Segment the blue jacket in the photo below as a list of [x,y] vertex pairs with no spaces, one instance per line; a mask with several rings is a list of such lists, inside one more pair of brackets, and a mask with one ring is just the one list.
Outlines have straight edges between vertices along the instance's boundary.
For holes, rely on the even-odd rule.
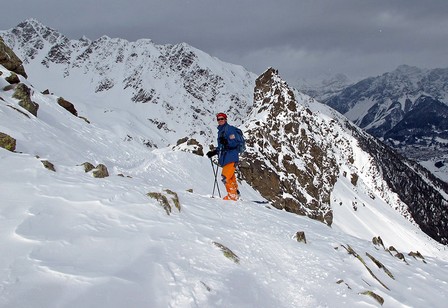
[[[237,146],[238,148],[238,142],[236,138],[237,134],[236,128],[230,125],[226,122],[225,124],[218,126],[218,145],[217,149],[218,157],[218,162],[220,166],[224,166],[232,162],[239,162],[239,156]],[[227,141],[227,145],[223,145],[220,141],[223,136]]]

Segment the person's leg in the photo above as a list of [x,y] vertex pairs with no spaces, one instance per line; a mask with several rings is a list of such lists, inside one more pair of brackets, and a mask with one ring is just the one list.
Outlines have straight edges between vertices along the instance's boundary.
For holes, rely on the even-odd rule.
[[238,187],[235,174],[235,163],[232,162],[222,167],[222,180],[225,185],[228,194],[223,198],[226,200],[237,200],[238,196],[237,191]]

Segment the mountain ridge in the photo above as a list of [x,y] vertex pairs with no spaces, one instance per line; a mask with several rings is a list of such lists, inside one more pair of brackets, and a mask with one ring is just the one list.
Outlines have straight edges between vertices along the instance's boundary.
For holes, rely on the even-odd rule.
[[[0,32],[6,43],[22,57],[29,73],[33,76],[46,76],[46,78],[32,80],[35,85],[42,88],[48,88],[48,84],[52,85],[51,91],[62,92],[73,103],[87,98],[77,95],[81,92],[94,93],[87,99],[96,101],[115,100],[119,99],[139,105],[140,113],[146,113],[148,120],[156,131],[162,126],[169,132],[173,132],[158,140],[151,140],[151,145],[164,146],[175,143],[181,137],[174,133],[182,128],[187,128],[186,136],[200,140],[210,134],[214,116],[218,112],[225,110],[232,118],[236,124],[241,124],[242,115],[251,108],[252,94],[252,81],[257,77],[240,66],[228,64],[224,70],[221,61],[206,54],[184,43],[173,45],[155,45],[150,39],[142,39],[135,42],[129,42],[123,39],[110,39],[104,36],[94,41],[86,40],[81,41],[71,40],[32,19],[22,23],[11,31]],[[176,119],[173,128],[159,119],[165,114],[175,113],[185,115]],[[173,105],[172,101],[185,101],[195,103],[193,114],[179,104]],[[33,40],[16,39],[17,35],[21,37],[39,37]],[[194,124],[199,118],[201,122],[204,115],[208,115],[206,122]],[[210,131],[206,133],[194,128],[198,125]],[[69,89],[64,85],[71,82],[77,86]],[[160,109],[157,105],[164,105]]]

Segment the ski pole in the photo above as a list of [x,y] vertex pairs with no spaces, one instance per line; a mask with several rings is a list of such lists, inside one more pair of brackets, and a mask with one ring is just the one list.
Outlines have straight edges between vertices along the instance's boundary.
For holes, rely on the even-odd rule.
[[212,167],[214,175],[214,184],[213,189],[212,196],[214,199],[214,194],[216,186],[218,191],[219,197],[221,197],[219,186],[217,181],[218,167],[219,169],[218,165],[215,170],[214,165],[212,160],[210,157],[210,160]]

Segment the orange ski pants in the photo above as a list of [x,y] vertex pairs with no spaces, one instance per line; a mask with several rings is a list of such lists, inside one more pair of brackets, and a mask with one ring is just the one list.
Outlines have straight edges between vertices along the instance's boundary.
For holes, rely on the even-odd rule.
[[222,181],[225,185],[228,195],[227,194],[227,199],[236,200],[238,197],[237,193],[238,187],[238,186],[235,174],[236,167],[234,162],[224,165],[223,165],[221,176],[222,174]]

